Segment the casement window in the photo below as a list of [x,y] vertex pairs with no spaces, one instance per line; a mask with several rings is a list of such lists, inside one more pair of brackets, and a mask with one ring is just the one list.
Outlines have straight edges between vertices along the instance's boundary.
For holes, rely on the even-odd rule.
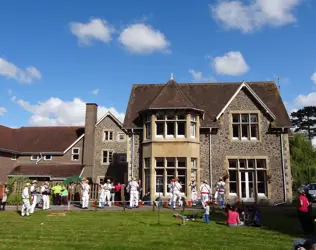
[[149,114],[147,117],[146,115],[145,123],[145,127],[146,139],[151,139],[151,117]]
[[15,154],[11,154],[11,160],[16,160],[17,159],[17,155]]
[[80,148],[73,148],[72,151],[72,161],[79,161],[80,157]]
[[125,134],[123,133],[118,133],[117,138],[118,141],[125,141]]
[[31,161],[36,161],[40,159],[40,155],[31,155]]
[[239,114],[234,114],[236,113],[232,114],[232,133],[233,140],[258,140],[259,138],[259,131],[258,114],[254,113],[246,114],[241,113]]
[[102,153],[102,164],[111,164],[113,161],[113,150],[103,150]]
[[[229,174],[229,193],[232,195],[236,195],[243,199],[249,200],[255,198],[255,185],[257,185],[257,190],[258,196],[267,196],[267,181],[266,177],[267,173],[266,160],[264,159],[253,159],[229,159],[229,169],[228,167]],[[254,179],[257,178],[257,181]]]
[[144,161],[144,165],[145,181],[145,192],[150,192],[151,175],[150,173],[151,169],[150,171],[151,165],[151,159],[149,158],[145,158]]
[[105,130],[104,133],[104,135],[103,140],[106,141],[113,141],[113,131],[109,130]]
[[197,137],[196,136],[196,117],[194,115],[190,115],[190,136],[193,138]]
[[196,180],[197,174],[196,176],[197,172],[197,160],[195,158],[191,158],[191,179],[192,179]]
[[159,138],[184,138],[186,134],[186,115],[183,111],[183,113],[171,113],[167,114],[161,113],[156,114],[156,137]]
[[44,160],[47,161],[51,161],[52,159],[52,155],[44,155]]

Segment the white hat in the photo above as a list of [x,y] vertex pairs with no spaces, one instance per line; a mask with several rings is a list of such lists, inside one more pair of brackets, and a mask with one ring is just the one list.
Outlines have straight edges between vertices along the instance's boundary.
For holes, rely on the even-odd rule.
[[202,181],[207,184],[209,182],[206,180]]
[[38,181],[34,180],[33,179],[32,184],[37,183],[37,182]]
[[26,183],[25,186],[30,186],[31,184],[30,183]]
[[110,182],[110,179],[107,179],[107,182]]

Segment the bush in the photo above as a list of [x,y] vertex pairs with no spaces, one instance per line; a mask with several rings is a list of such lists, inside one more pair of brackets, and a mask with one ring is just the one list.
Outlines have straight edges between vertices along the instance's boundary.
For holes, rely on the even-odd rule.
[[9,205],[14,205],[18,204],[21,205],[22,203],[22,198],[20,194],[12,194],[8,196],[7,203]]

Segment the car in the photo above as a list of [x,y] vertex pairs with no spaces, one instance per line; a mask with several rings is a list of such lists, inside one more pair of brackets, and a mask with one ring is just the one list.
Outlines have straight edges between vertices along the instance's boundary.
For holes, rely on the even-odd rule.
[[316,183],[312,183],[307,186],[308,188],[308,193],[309,193],[311,197],[311,201],[314,202],[316,202]]

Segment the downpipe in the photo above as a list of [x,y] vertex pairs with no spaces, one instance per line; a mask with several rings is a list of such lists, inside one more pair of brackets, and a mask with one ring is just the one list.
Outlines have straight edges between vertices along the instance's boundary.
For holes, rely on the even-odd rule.
[[131,167],[131,178],[133,178],[133,172],[134,158],[134,131],[132,128],[132,152]]
[[212,128],[210,128],[210,132],[209,145],[209,162],[210,160],[209,164],[210,180],[211,191],[212,189],[213,191],[213,183],[212,179],[213,181],[212,166],[212,138],[211,136]]

